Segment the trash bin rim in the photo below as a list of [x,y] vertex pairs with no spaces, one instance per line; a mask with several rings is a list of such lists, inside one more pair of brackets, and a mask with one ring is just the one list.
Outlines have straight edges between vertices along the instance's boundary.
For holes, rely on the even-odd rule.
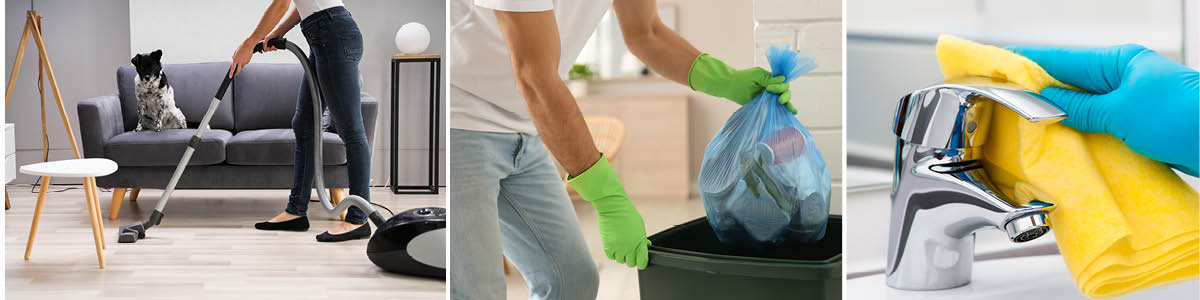
[[[711,273],[733,275],[774,278],[810,279],[840,278],[842,251],[828,258],[820,260],[794,260],[715,254],[669,248],[653,245],[649,247],[649,268],[658,267],[671,267]],[[701,218],[680,224],[651,236],[651,240],[662,234],[670,234],[696,222],[706,222],[705,218]],[[831,215],[830,219],[841,219],[841,215]]]

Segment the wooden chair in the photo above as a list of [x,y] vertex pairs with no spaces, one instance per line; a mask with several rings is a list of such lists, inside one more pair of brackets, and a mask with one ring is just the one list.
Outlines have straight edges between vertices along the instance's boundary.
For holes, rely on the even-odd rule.
[[612,117],[600,116],[594,116],[592,117],[586,117],[585,120],[593,137],[593,140],[599,150],[607,156],[610,160],[618,154],[617,153],[621,146],[625,136],[625,126],[623,121]]
[[[590,116],[585,118],[585,121],[593,138],[593,141],[599,151],[603,153],[605,157],[611,161],[616,157],[620,149],[625,136],[625,127],[624,122],[617,118],[605,116]],[[563,182],[570,195],[578,195],[567,182],[567,176],[564,171]]]

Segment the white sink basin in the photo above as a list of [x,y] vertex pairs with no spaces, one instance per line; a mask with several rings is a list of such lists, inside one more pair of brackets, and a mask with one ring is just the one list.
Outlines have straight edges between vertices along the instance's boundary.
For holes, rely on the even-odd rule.
[[[848,280],[844,282],[845,299],[952,299],[956,300],[987,299],[1088,299],[1079,293],[1063,262],[1062,257],[1057,255],[1045,255],[978,261],[974,263],[972,281],[968,285],[952,289],[933,291],[908,291],[887,287],[884,274],[877,274]],[[1143,299],[1150,300],[1173,299],[1197,299],[1200,295],[1200,282],[1193,280],[1138,291],[1115,299]]]

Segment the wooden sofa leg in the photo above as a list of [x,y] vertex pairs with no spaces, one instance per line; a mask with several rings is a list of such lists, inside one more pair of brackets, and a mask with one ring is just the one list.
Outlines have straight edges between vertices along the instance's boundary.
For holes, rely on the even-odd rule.
[[131,202],[135,202],[137,199],[141,189],[139,188],[132,188],[129,197],[129,201]]
[[[347,188],[328,188],[332,204],[336,206],[336,205],[340,203],[343,198],[347,195]],[[343,211],[340,215],[340,220],[345,222],[347,211]]]
[[109,218],[111,220],[116,220],[119,212],[126,192],[126,188],[114,188],[112,194],[112,201],[111,199]]
[[11,208],[11,203],[10,201],[8,192],[6,186],[5,188],[5,210],[7,210]]

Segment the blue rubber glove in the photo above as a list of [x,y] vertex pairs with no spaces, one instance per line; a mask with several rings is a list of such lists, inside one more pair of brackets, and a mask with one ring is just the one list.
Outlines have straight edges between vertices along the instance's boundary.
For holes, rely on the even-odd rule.
[[1104,48],[1074,49],[1037,46],[1013,46],[1007,48],[1036,62],[1052,76],[1063,82],[1087,91],[1083,92],[1054,87],[1045,88],[1039,93],[1067,113],[1064,125],[1086,132],[1110,134],[1120,139],[1132,150],[1148,158],[1165,163],[1192,176],[1198,176],[1200,150],[1200,73],[1170,60],[1155,52],[1138,45],[1123,45]]

